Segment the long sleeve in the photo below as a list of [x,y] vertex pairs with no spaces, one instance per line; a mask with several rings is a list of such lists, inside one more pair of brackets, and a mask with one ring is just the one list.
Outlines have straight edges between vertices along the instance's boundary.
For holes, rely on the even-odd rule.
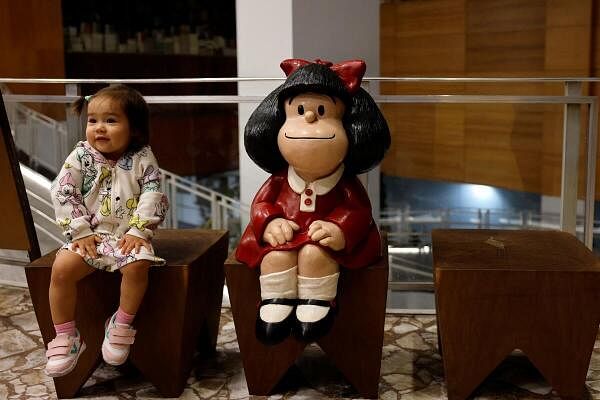
[[137,206],[132,216],[129,221],[129,230],[125,233],[147,240],[153,237],[154,231],[163,220],[169,207],[169,203],[165,194],[161,192],[161,174],[155,157],[149,147],[144,149],[145,153],[140,163],[141,169],[141,177],[138,181],[140,188],[140,195]]
[[52,184],[51,191],[56,220],[63,230],[63,234],[69,242],[74,241],[93,234],[90,224],[91,216],[89,211],[84,204],[82,192],[83,183],[82,168],[81,161],[77,152],[79,147],[76,147],[69,155],[66,160],[58,175]]

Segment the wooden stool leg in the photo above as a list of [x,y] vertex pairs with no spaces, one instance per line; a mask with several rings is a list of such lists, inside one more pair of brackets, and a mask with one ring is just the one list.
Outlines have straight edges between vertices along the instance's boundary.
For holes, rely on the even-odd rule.
[[[371,267],[355,271],[348,271],[340,277],[338,296],[339,311],[332,329],[330,333],[318,341],[319,345],[327,355],[331,357],[337,367],[360,394],[367,398],[378,398],[381,360],[387,292],[387,282],[388,272],[386,263],[375,267]],[[368,294],[368,298],[354,293],[359,289]]]
[[224,284],[223,259],[226,253],[227,241],[222,241],[221,245],[212,247],[198,260],[196,265],[152,269],[147,292],[135,322],[138,334],[129,359],[158,390],[163,395],[169,397],[181,396],[192,367],[194,355],[200,338],[204,337],[202,345],[203,355],[215,350]]
[[[78,285],[78,296],[76,318],[76,324],[86,345],[86,349],[79,359],[76,368],[68,375],[54,379],[56,391],[58,398],[71,398],[75,396],[100,363],[102,359],[100,347],[104,336],[104,322],[116,309],[118,305],[120,276],[97,271],[84,279]],[[26,267],[26,274],[29,288],[36,315],[45,346],[56,336],[51,317],[48,295],[50,283],[51,267]]]
[[194,297],[191,304],[204,305],[198,308],[200,315],[200,329],[196,346],[202,356],[209,356],[215,354],[221,314],[221,309],[225,279],[223,264],[224,260],[222,255],[226,254],[226,247],[222,250],[214,253],[220,255],[216,258],[209,253],[205,262],[206,266],[198,271],[200,272],[192,285],[195,289],[192,294]]
[[[516,347],[515,332],[506,326],[511,325],[517,317],[510,310],[511,304],[491,295],[484,299],[478,296],[480,286],[488,288],[485,284],[494,285],[500,277],[487,277],[484,282],[478,281],[477,277],[467,280],[462,276],[439,269],[435,278],[440,282],[436,287],[437,319],[443,353],[444,370],[449,400],[462,400],[468,398],[481,383]],[[503,309],[501,315],[499,309]]]
[[[469,337],[468,346],[454,346],[445,341],[448,335],[448,341],[456,340],[457,336],[449,334],[445,331],[442,338],[444,349],[444,356],[443,361],[445,378],[447,386],[448,400],[463,400],[468,398],[472,393],[483,381],[506,357],[512,351],[505,348],[495,347],[498,344],[492,340],[481,340],[481,338]],[[493,349],[494,354],[488,353],[486,357],[482,357],[480,349],[487,348]],[[471,370],[467,372],[465,365],[467,365],[471,368],[476,368],[476,371]]]
[[[585,388],[585,381],[598,330],[599,316],[596,310],[599,299],[593,277],[584,277],[577,285],[579,290],[571,292],[557,303],[549,304],[548,300],[540,300],[545,306],[540,305],[536,307],[538,319],[532,324],[538,334],[533,334],[527,346],[523,346],[523,350],[536,367],[563,399],[581,399]],[[567,287],[571,285],[575,286],[576,279],[571,273],[557,274],[553,277],[553,287]],[[548,291],[539,293],[539,299],[557,297],[555,291]],[[568,327],[568,329],[559,329],[559,327]]]
[[191,325],[195,324],[197,319],[196,315],[187,315],[191,319],[186,321],[186,304],[188,303],[189,289],[187,277],[189,273],[187,267],[176,268],[152,269],[150,272],[148,289],[134,322],[137,330],[136,341],[131,350],[130,360],[140,371],[157,389],[162,395],[170,397],[178,397],[182,391],[188,376],[184,376],[193,357],[194,347],[189,348],[182,341]]
[[235,326],[249,392],[252,395],[266,396],[270,394],[301,353],[306,345],[290,337],[278,345],[270,346],[265,346],[256,339],[255,330],[255,322],[258,309],[255,305],[260,301],[258,272],[234,261],[234,263],[225,263],[225,271]]

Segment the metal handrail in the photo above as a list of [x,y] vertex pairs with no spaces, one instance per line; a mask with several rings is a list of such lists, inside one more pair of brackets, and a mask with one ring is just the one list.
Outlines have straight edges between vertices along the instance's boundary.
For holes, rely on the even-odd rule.
[[[13,78],[5,77],[0,79],[0,83],[6,83],[37,84],[41,83],[56,84],[114,84],[118,83],[131,84],[144,84],[211,83],[246,82],[255,82],[284,81],[286,77],[238,77],[184,78],[152,78],[130,79],[77,79],[55,78]],[[600,82],[600,77],[488,77],[367,77],[362,78],[362,82],[407,82],[409,83],[420,82],[481,83],[520,83],[524,82],[541,83],[561,83],[574,81],[587,83]]]
[[[378,103],[409,104],[427,104],[436,103],[453,104],[484,103],[495,104],[499,103],[508,104],[591,104],[596,100],[596,96],[561,96],[557,95],[537,96],[478,95],[372,95],[373,99]],[[145,101],[149,104],[225,104],[258,103],[263,100],[265,96],[227,95],[191,95],[165,96],[144,96]],[[48,103],[69,104],[77,100],[80,96],[54,95],[28,95],[6,94],[3,99],[8,103]]]

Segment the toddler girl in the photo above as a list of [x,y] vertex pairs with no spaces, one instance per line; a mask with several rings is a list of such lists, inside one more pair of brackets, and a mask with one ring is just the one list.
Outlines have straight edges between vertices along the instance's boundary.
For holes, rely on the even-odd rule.
[[63,228],[67,243],[59,250],[53,263],[49,295],[51,313],[57,337],[48,344],[46,372],[51,377],[63,376],[73,370],[85,346],[74,321],[77,290],[77,282],[97,269],[122,272],[120,306],[107,322],[102,351],[104,360],[111,365],[119,365],[125,362],[136,332],[131,325],[145,292],[148,281],[148,270],[151,265],[163,265],[166,261],[154,255],[151,241],[153,231],[164,218],[169,202],[160,189],[160,171],[149,145],[149,113],[148,106],[139,92],[122,84],[102,89],[94,95],[79,99],[73,106],[78,115],[87,108],[86,141],[79,142],[66,160],[51,188],[57,223]]

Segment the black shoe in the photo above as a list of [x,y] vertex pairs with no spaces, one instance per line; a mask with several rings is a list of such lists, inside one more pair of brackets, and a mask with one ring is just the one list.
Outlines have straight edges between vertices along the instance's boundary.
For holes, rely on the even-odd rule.
[[329,310],[325,317],[317,321],[311,322],[304,322],[296,319],[295,332],[294,332],[297,339],[305,342],[313,342],[317,340],[328,333],[332,327],[335,314],[337,311],[335,300],[330,301],[310,299],[298,299],[296,305],[313,305],[325,307],[329,307]]
[[266,345],[274,345],[281,342],[290,335],[295,319],[295,307],[291,310],[289,315],[283,320],[279,322],[273,323],[266,322],[260,318],[260,306],[271,304],[277,304],[295,306],[298,299],[278,298],[262,300],[259,304],[259,310],[256,321],[256,336],[259,341]]

